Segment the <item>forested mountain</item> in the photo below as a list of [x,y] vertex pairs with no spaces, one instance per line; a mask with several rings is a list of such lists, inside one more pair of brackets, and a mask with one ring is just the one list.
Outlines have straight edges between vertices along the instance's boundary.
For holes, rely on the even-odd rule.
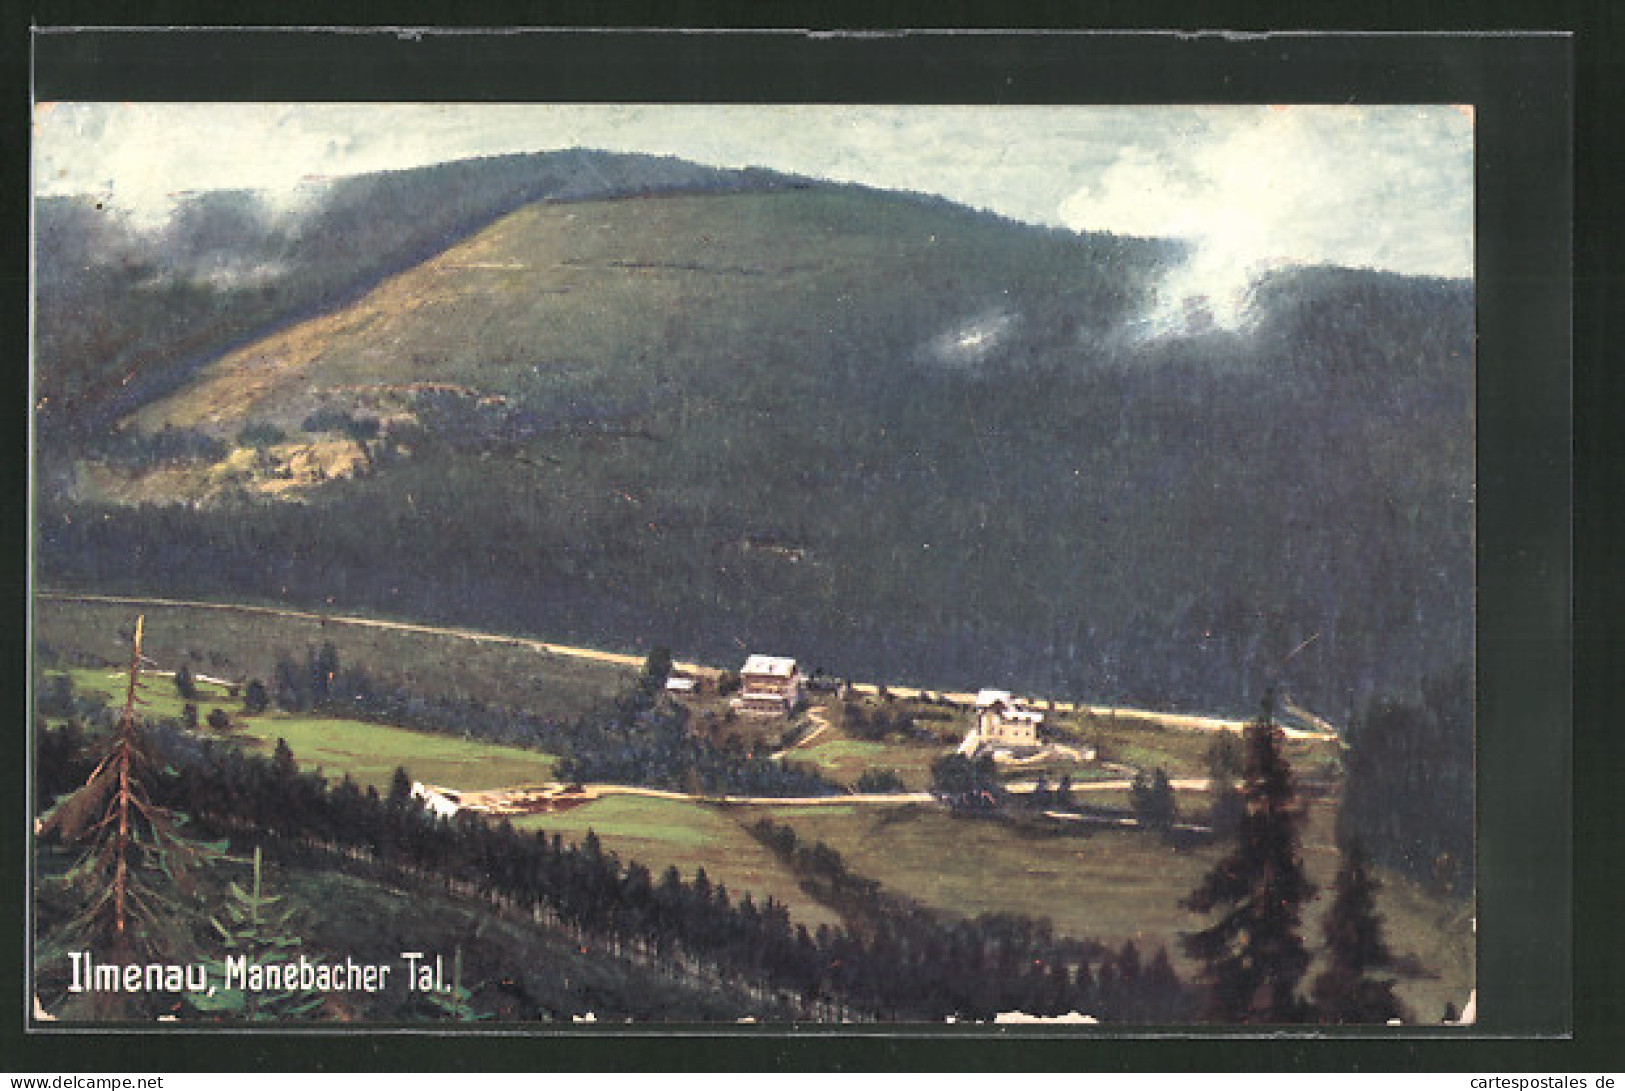
[[[137,295],[129,268],[106,264],[62,278],[41,259],[41,390],[75,405],[71,449],[60,416],[47,417],[37,555],[43,583],[284,601],[444,620],[625,648],[667,647],[728,665],[747,648],[789,654],[838,674],[956,688],[993,684],[1063,696],[1245,713],[1272,681],[1317,713],[1342,720],[1375,694],[1414,695],[1421,679],[1469,660],[1472,628],[1472,285],[1323,267],[1280,270],[1255,283],[1248,325],[1231,332],[1202,321],[1154,332],[1141,321],[1183,251],[1176,243],[1039,229],[917,196],[583,153],[518,159],[450,206],[430,196],[461,192],[472,165],[356,180],[308,227],[259,251],[293,272],[174,299],[172,312]],[[112,302],[81,330],[65,317],[86,305],[76,291]],[[296,311],[309,316],[244,342],[244,331]],[[102,393],[135,358],[138,381]]]
[[234,341],[252,338],[269,326],[339,306],[382,276],[409,267],[524,204],[543,199],[572,200],[687,190],[716,191],[772,187],[787,181],[767,171],[723,171],[669,158],[573,150],[492,157],[336,179],[293,211],[278,211],[253,191],[213,191],[186,195],[164,226],[143,231],[92,197],[47,197],[35,203],[38,389],[36,399],[57,433],[104,426],[137,405],[183,384],[194,368]]

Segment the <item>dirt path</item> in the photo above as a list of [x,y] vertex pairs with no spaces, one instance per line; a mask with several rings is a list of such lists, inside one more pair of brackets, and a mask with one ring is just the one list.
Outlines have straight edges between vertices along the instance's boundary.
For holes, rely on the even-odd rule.
[[794,797],[710,796],[625,785],[593,783],[583,786],[584,792],[593,797],[624,795],[703,803],[755,806],[826,806],[854,804],[936,803],[935,797],[928,792],[860,794],[844,794],[828,796]]
[[[478,642],[523,647],[553,655],[637,668],[646,660],[638,656],[558,644],[531,639],[464,628],[435,626],[281,608],[160,598],[53,592],[37,592],[36,597],[45,601],[95,603],[146,607],[173,607],[312,621],[325,625],[339,625],[436,635]],[[721,672],[707,665],[673,661],[673,670],[710,677]]]
[[805,747],[830,727],[823,708],[816,706],[808,708],[807,717],[814,723],[815,728],[793,744],[770,755],[769,760],[780,760],[794,751]]
[[[1135,817],[1081,814],[1057,811],[1043,811],[1044,816],[1056,820],[1069,822],[1112,826],[1124,828],[1138,828],[1143,824]],[[1170,828],[1174,830],[1186,832],[1209,833],[1213,832],[1212,826],[1188,823],[1173,823]]]
[[[1126,779],[1116,780],[1079,781],[1071,784],[1071,791],[1075,793],[1093,791],[1130,791],[1133,781]],[[1175,778],[1170,781],[1171,788],[1180,791],[1206,792],[1210,790],[1211,781],[1205,778]],[[1033,792],[1036,788],[1036,781],[1024,781],[1005,783],[1005,790],[1012,793],[1025,794]]]
[[[1145,726],[1209,732],[1225,731],[1240,734],[1251,721],[1198,715],[1161,712],[1124,707],[1081,704],[1064,701],[1037,701],[1032,705],[1041,711],[1082,712],[1105,719]],[[972,693],[926,690],[911,687],[853,683],[851,688],[857,693],[874,696],[882,689],[898,698],[936,697],[960,705],[974,705],[977,695]],[[1287,738],[1333,740],[1340,737],[1327,722],[1292,705],[1287,711],[1319,726],[1322,730],[1311,730],[1278,725]]]

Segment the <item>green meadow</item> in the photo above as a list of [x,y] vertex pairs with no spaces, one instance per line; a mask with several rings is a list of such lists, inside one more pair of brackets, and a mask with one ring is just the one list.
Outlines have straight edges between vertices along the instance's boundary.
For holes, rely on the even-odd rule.
[[515,828],[558,833],[567,840],[579,841],[591,829],[607,850],[616,852],[624,860],[636,860],[648,868],[657,880],[666,868],[674,866],[688,879],[702,866],[712,881],[724,884],[736,896],[748,890],[758,902],[770,896],[788,906],[794,919],[814,930],[820,924],[838,925],[839,917],[803,892],[792,872],[750,835],[745,826],[762,816],[758,808],[721,808],[699,803],[647,797],[615,795],[604,797],[578,808],[557,813],[525,816],[514,820]]
[[236,733],[261,748],[273,748],[278,738],[285,738],[302,768],[320,770],[333,780],[348,774],[357,783],[387,791],[395,769],[403,766],[415,780],[465,790],[480,790],[551,780],[555,756],[536,751],[352,720],[299,716],[245,717]]
[[[240,700],[226,698],[221,687],[200,684],[197,705],[202,718],[213,706],[230,710],[233,727],[220,736],[268,753],[280,738],[285,739],[303,769],[321,771],[334,781],[348,775],[359,784],[387,791],[395,769],[403,766],[414,779],[447,787],[476,790],[550,780],[556,757],[538,751],[379,724],[317,715],[290,715],[274,711],[252,716],[243,714]],[[143,715],[155,719],[180,717],[183,704],[170,679],[145,677],[140,691]],[[77,693],[104,695],[116,706],[124,697],[125,676],[102,670],[69,671]]]
[[[881,881],[885,888],[936,909],[967,916],[995,912],[1013,912],[1050,919],[1058,932],[1097,938],[1114,945],[1131,939],[1148,955],[1164,945],[1184,974],[1194,969],[1178,949],[1179,936],[1204,926],[1205,919],[1178,905],[1229,847],[1219,843],[1179,849],[1138,830],[1101,827],[1076,831],[1030,829],[995,820],[960,817],[921,804],[841,809],[836,814],[819,807],[761,807],[760,812],[789,825],[804,839],[824,841],[841,853],[851,870]],[[1473,982],[1474,944],[1469,909],[1385,872],[1379,903],[1390,945],[1400,955],[1414,955],[1433,976],[1402,980],[1399,992],[1421,1020],[1436,1020],[1448,1002],[1461,1009]],[[1304,863],[1321,894],[1305,911],[1303,933],[1312,951],[1320,945],[1320,925],[1339,858],[1334,840],[1335,808],[1329,801],[1311,804],[1303,844]]]

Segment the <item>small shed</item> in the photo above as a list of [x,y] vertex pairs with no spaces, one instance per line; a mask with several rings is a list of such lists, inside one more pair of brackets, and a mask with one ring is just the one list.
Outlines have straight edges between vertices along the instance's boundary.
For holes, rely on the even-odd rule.
[[436,816],[450,818],[455,816],[462,808],[461,795],[457,791],[414,781],[412,785],[411,794],[413,798],[421,800],[427,809]]

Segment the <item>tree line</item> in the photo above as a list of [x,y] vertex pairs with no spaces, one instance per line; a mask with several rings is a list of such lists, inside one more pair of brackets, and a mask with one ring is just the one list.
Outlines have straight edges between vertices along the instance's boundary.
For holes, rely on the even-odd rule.
[[1370,702],[1347,730],[1343,803],[1339,813],[1340,835],[1362,840],[1375,860],[1432,887],[1459,894],[1472,892],[1475,873],[1475,759],[1472,672],[1465,663],[1423,679],[1418,696],[1383,697]]

